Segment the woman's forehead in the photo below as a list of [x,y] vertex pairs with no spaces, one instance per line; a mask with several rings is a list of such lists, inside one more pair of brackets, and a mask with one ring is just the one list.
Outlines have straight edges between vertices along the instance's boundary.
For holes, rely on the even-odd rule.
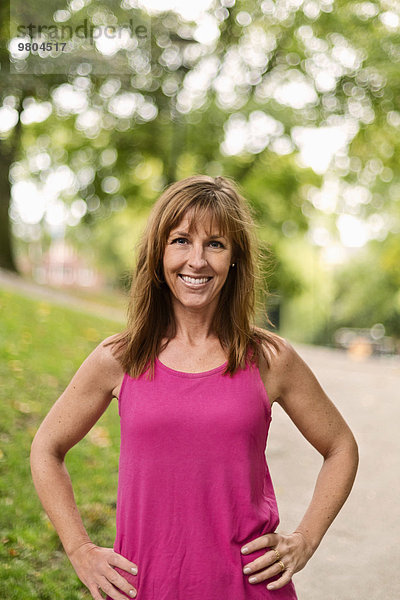
[[190,232],[204,231],[209,235],[224,235],[224,228],[216,216],[210,210],[196,211],[192,209],[184,214],[182,218],[171,230],[172,231],[176,230]]

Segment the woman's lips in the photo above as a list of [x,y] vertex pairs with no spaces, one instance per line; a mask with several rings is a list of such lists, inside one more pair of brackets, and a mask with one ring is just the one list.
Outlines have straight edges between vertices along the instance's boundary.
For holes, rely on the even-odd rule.
[[200,287],[206,285],[210,280],[211,282],[212,277],[192,277],[187,275],[181,274],[179,274],[179,276],[184,283],[189,286],[194,287]]

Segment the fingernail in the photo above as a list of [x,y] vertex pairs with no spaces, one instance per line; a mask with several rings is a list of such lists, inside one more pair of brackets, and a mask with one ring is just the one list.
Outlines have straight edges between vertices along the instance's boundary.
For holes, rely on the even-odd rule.
[[246,574],[250,573],[251,572],[251,568],[247,567],[246,566],[243,570],[243,573]]
[[136,567],[132,567],[131,570],[131,572],[135,575],[136,575],[138,571]]
[[265,587],[270,590],[275,589],[275,585],[271,584],[269,584]]
[[258,582],[257,581],[257,577],[253,576],[249,578],[249,582],[252,583]]
[[246,546],[241,548],[241,553],[243,554],[248,552],[248,547]]
[[136,592],[135,590],[131,590],[130,589],[129,594],[131,597],[135,597],[136,596]]

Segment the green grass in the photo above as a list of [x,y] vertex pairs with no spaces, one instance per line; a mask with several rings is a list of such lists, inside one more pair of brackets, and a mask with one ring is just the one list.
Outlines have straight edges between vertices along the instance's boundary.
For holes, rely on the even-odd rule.
[[[62,392],[81,363],[102,339],[118,331],[116,324],[97,317],[91,317],[41,301],[33,301],[16,294],[0,290],[0,564],[0,597],[9,600],[80,600],[92,597],[78,579],[63,551],[57,535],[42,508],[32,484],[29,465],[29,456],[31,441],[42,419]],[[119,446],[119,420],[115,399],[109,408],[86,438],[68,453],[66,462],[73,482],[77,502],[90,536],[97,545],[112,546],[115,533],[115,507]]]
[[[106,289],[94,290],[90,288],[76,288],[72,287],[66,290],[66,293],[76,298],[89,302],[103,306],[112,307],[110,308],[118,309],[122,312],[124,312],[129,298],[129,293],[116,289]],[[60,288],[48,286],[51,289],[59,292]]]

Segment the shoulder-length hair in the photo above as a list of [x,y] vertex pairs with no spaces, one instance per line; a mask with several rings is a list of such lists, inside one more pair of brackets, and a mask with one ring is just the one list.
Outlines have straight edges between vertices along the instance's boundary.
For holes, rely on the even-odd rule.
[[232,265],[220,293],[219,300],[212,322],[212,330],[217,336],[227,356],[227,366],[223,373],[233,375],[239,368],[243,368],[250,362],[258,362],[262,354],[269,366],[269,358],[265,346],[279,350],[278,336],[254,326],[254,320],[258,284],[261,279],[259,264],[260,254],[249,205],[240,193],[234,181],[226,177],[213,177],[202,175],[195,175],[174,183],[165,189],[153,207],[144,232],[139,242],[137,263],[132,280],[126,329],[109,341],[125,372],[135,379],[149,368],[153,378],[155,358],[175,336],[176,332],[170,292],[163,275],[163,260],[164,250],[171,230],[175,228],[185,216],[189,217],[191,230],[204,218],[211,219],[211,227],[215,223],[221,235],[228,237],[232,245]]

